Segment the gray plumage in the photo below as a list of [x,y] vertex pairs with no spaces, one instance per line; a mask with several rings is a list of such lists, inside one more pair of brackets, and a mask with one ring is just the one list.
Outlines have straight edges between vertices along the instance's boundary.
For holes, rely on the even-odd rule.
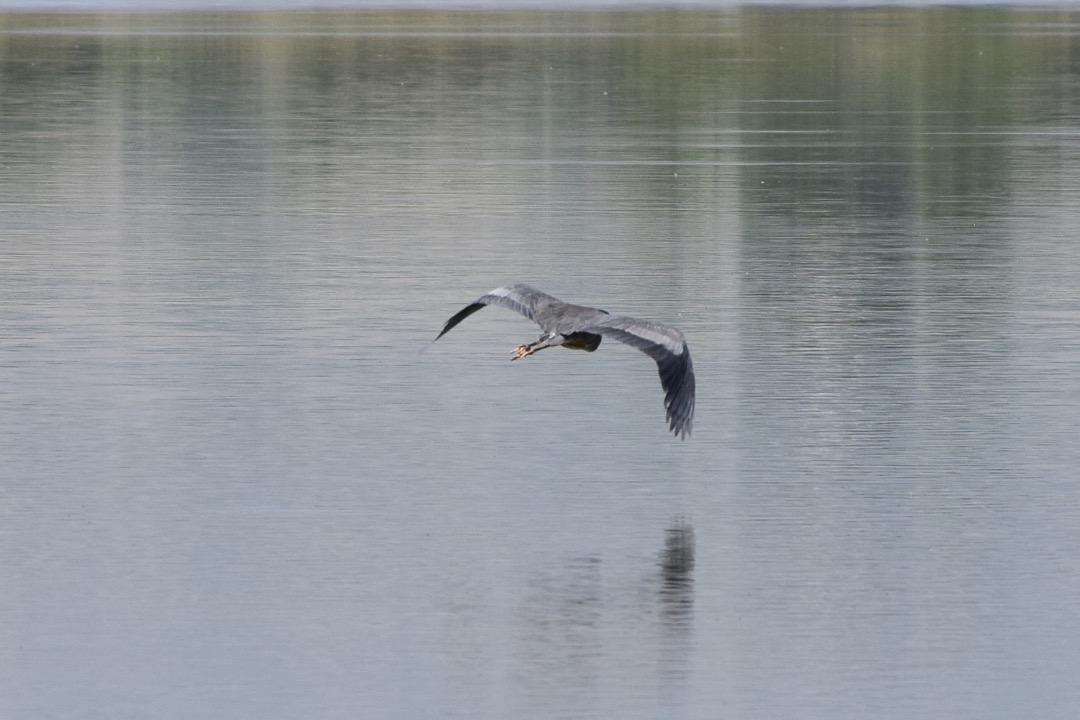
[[674,434],[684,439],[691,433],[695,399],[695,377],[689,351],[681,332],[668,326],[627,316],[613,315],[603,310],[565,303],[526,284],[509,284],[491,291],[457,313],[446,322],[436,341],[466,318],[489,304],[513,310],[536,322],[544,330],[539,340],[532,344],[519,346],[511,359],[517,360],[549,347],[559,346],[591,352],[597,349],[603,336],[612,338],[643,351],[657,363],[662,387],[665,392],[665,405],[669,427]]

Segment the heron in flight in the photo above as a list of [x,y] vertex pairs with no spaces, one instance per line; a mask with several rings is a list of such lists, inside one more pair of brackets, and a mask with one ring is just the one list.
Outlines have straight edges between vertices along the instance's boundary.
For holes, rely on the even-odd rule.
[[469,316],[488,305],[500,306],[517,312],[538,324],[543,332],[537,342],[520,346],[513,351],[511,360],[518,360],[546,348],[560,346],[571,349],[593,352],[598,348],[603,337],[609,337],[641,350],[656,362],[665,396],[664,402],[669,429],[684,440],[691,432],[695,401],[695,378],[690,354],[682,333],[675,328],[631,317],[611,314],[604,310],[567,303],[525,284],[509,284],[492,290],[461,310],[446,322],[436,341]]

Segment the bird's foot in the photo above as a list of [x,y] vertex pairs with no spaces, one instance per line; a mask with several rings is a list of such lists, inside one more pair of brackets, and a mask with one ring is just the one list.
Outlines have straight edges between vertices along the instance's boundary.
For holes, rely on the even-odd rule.
[[525,345],[521,345],[512,352],[511,360],[517,360],[525,357],[532,354],[534,352],[529,346]]

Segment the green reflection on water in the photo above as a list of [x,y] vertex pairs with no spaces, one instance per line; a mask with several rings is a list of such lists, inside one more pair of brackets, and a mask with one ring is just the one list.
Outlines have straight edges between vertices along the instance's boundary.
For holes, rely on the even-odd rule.
[[[437,141],[441,118],[460,121],[479,130],[474,139],[455,138],[464,157],[521,157],[522,149],[505,127],[548,139],[523,151],[548,160],[566,154],[576,159],[746,164],[742,182],[749,189],[768,181],[770,163],[819,164],[800,187],[786,187],[787,201],[797,203],[830,193],[888,207],[899,194],[928,213],[949,212],[957,197],[983,198],[989,208],[1007,191],[1006,130],[1059,123],[1062,99],[1075,100],[1070,65],[1078,47],[1070,13],[992,9],[903,9],[821,10],[734,9],[714,12],[412,12],[117,14],[0,14],[0,143],[6,161],[62,162],[68,144],[33,143],[41,133],[102,135],[127,132],[124,124],[137,110],[151,108],[161,120],[220,116],[240,130],[265,120],[295,143],[333,153],[354,152],[352,137],[365,128],[385,135],[384,154],[397,158],[416,146],[394,140],[412,127]],[[871,178],[851,167],[878,167]]]

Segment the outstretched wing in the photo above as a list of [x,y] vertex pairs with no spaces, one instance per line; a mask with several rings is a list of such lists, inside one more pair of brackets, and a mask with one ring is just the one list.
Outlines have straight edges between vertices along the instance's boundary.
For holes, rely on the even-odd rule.
[[517,312],[536,322],[538,313],[551,304],[560,302],[556,298],[524,284],[509,284],[491,291],[464,308],[448,320],[439,334],[435,339],[436,341],[469,316],[488,305],[500,306]]
[[615,339],[638,349],[650,356],[657,364],[662,387],[665,392],[665,408],[670,430],[684,439],[691,433],[694,412],[696,383],[691,359],[688,347],[681,332],[671,327],[627,316],[607,315],[581,330]]

